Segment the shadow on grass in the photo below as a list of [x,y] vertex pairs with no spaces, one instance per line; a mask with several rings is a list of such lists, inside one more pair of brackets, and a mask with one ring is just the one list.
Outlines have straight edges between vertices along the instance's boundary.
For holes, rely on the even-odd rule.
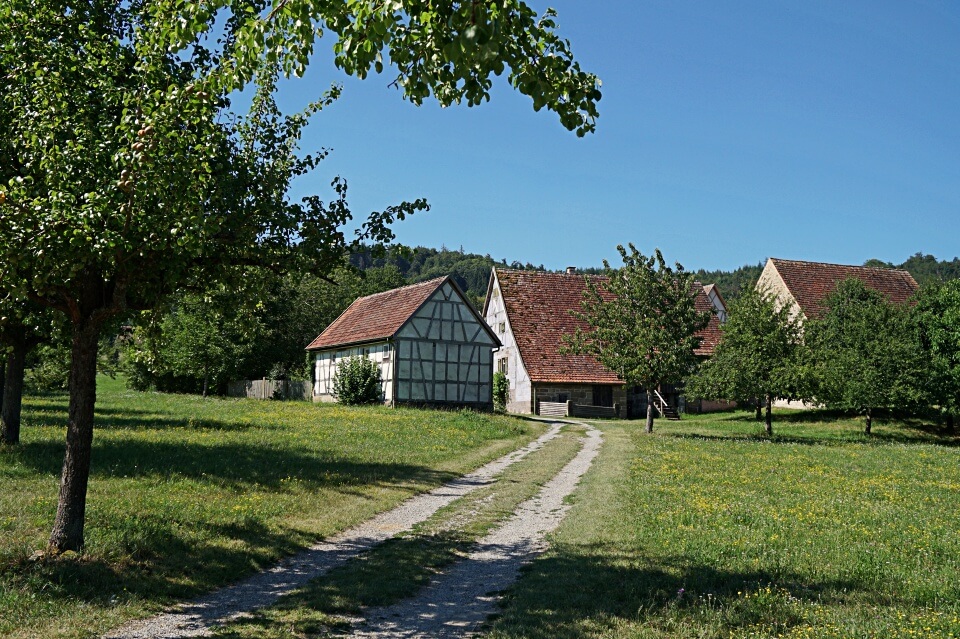
[[[262,421],[258,422],[238,420],[230,421],[185,415],[186,409],[179,410],[180,416],[165,415],[163,409],[147,410],[120,408],[98,405],[95,411],[95,430],[160,430],[180,428],[191,428],[227,431],[243,431],[251,428],[266,429],[283,428],[282,424],[274,424]],[[65,426],[68,419],[68,405],[64,403],[53,403],[25,400],[23,406],[25,427],[32,425]]]
[[[667,437],[708,441],[737,441],[783,443],[816,446],[840,446],[852,443],[863,444],[931,444],[949,447],[960,447],[960,437],[942,427],[920,418],[883,415],[875,416],[873,433],[868,435],[863,432],[863,417],[822,409],[782,412],[774,413],[773,426],[774,435],[769,436],[762,432],[764,421],[757,421],[752,413],[739,412],[713,417],[708,421],[700,421],[695,418],[680,422],[678,427],[660,434]],[[726,429],[750,427],[753,432],[735,431]],[[797,432],[805,426],[812,427],[809,433]],[[683,432],[684,427],[699,432]],[[832,428],[829,434],[825,434],[825,428]],[[781,432],[785,427],[792,432]]]
[[[800,602],[843,605],[879,605],[891,603],[891,596],[863,583],[847,580],[810,581],[801,575],[775,571],[728,571],[705,565],[691,564],[687,558],[677,557],[665,564],[655,564],[638,553],[625,553],[622,548],[597,545],[578,548],[573,554],[560,546],[549,556],[536,561],[526,569],[522,580],[507,593],[504,612],[497,622],[493,636],[553,639],[582,636],[586,627],[599,637],[598,628],[622,628],[622,621],[662,629],[667,637],[681,628],[716,631],[719,624],[722,631],[703,636],[725,636],[732,630],[758,625],[765,625],[780,632],[807,622]],[[695,630],[683,636],[701,636]]]
[[[257,484],[273,489],[283,489],[282,481],[293,478],[311,488],[333,488],[348,492],[350,488],[368,485],[405,485],[411,482],[440,484],[455,478],[456,473],[438,471],[421,465],[357,461],[316,453],[299,451],[291,447],[278,448],[249,443],[225,443],[213,439],[209,445],[184,442],[148,442],[140,440],[94,440],[91,478],[121,477],[176,476],[237,486]],[[40,474],[59,474],[63,462],[64,446],[61,442],[43,441],[24,444],[15,451],[19,462]]]
[[86,605],[106,607],[128,600],[144,599],[162,605],[195,597],[216,587],[238,580],[299,550],[314,539],[292,531],[275,531],[253,520],[227,527],[208,523],[213,532],[244,543],[206,543],[184,539],[175,523],[152,517],[140,517],[125,521],[100,524],[112,535],[120,537],[116,546],[128,555],[123,561],[70,554],[58,558],[22,559],[3,569],[0,580],[5,589],[36,593],[57,601],[70,602],[82,601]]

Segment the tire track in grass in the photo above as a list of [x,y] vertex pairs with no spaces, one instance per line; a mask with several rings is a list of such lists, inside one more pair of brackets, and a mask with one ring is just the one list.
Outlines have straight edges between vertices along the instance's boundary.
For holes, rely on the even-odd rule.
[[467,557],[437,578],[415,598],[396,605],[369,611],[363,624],[350,636],[377,639],[404,639],[434,637],[466,637],[475,634],[486,619],[495,612],[499,593],[516,581],[521,567],[546,549],[546,535],[558,526],[569,509],[566,499],[574,490],[598,453],[603,439],[600,431],[584,424],[587,430],[581,450],[535,497],[521,504],[507,521],[478,542],[475,548]]
[[168,612],[147,619],[130,622],[104,635],[104,639],[174,639],[209,635],[212,627],[240,615],[272,604],[280,597],[306,584],[313,579],[426,520],[443,507],[479,488],[490,484],[506,469],[541,448],[548,442],[558,436],[563,425],[555,422],[548,431],[529,444],[489,463],[474,471],[424,494],[410,498],[395,508],[317,544],[307,550],[285,560],[273,568],[234,585],[223,588],[192,602],[180,605]]

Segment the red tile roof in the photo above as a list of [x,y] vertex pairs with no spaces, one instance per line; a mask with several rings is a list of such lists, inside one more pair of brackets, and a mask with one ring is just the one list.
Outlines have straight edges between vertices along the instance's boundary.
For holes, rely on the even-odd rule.
[[[601,384],[618,384],[622,381],[591,356],[560,354],[563,334],[573,334],[578,327],[589,331],[589,326],[571,315],[569,310],[579,310],[588,278],[600,285],[602,294],[607,278],[601,276],[495,269],[509,322],[530,379],[537,382]],[[720,333],[718,319],[712,314],[710,324],[701,334],[703,341],[697,354],[711,355]],[[713,307],[698,283],[696,308],[712,311]]]
[[347,345],[385,340],[391,338],[402,326],[433,294],[449,277],[443,277],[360,298],[355,301],[311,343],[307,346],[307,350],[318,350]]
[[893,303],[905,303],[919,288],[913,277],[905,270],[842,265],[769,258],[805,316],[811,318],[820,316],[824,309],[822,305],[825,298],[836,289],[837,285],[842,281],[853,278],[860,280],[865,286],[882,294]]

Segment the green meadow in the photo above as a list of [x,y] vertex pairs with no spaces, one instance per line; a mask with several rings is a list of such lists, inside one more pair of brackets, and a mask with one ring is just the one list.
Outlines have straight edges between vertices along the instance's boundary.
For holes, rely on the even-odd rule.
[[[640,422],[598,421],[606,442],[592,470],[586,475],[550,550],[531,564],[504,599],[502,612],[485,629],[494,639],[805,637],[960,637],[960,441],[921,421],[877,420],[871,437],[862,434],[862,421],[822,411],[777,412],[773,438],[748,413],[737,412],[657,422],[655,434],[646,435]],[[219,399],[130,392],[117,381],[102,379],[84,554],[56,558],[40,556],[53,518],[63,446],[66,397],[57,395],[27,398],[22,446],[0,449],[0,635],[12,637],[86,637],[232,581],[523,444],[544,430],[537,422],[470,413]],[[411,595],[534,492],[575,453],[576,428],[506,473],[503,480],[442,511],[406,536],[386,544],[260,613],[220,630],[224,637],[287,636],[316,637],[346,627],[343,618]]]
[[127,391],[119,380],[99,379],[92,473],[88,498],[85,552],[56,559],[37,555],[44,548],[54,516],[64,446],[67,398],[63,394],[25,398],[21,446],[0,448],[0,637],[79,637],[96,635],[125,621],[236,580],[267,566],[323,537],[356,524],[418,492],[425,491],[529,441],[544,430],[540,424],[500,416],[377,407],[350,408],[309,403],[224,399]]
[[750,637],[960,637],[960,440],[941,435],[935,427],[917,422],[880,421],[869,438],[862,434],[862,421],[817,411],[777,414],[774,438],[767,438],[750,414],[741,412],[657,422],[654,435],[643,434],[641,425],[630,422],[601,422],[607,441],[593,471],[585,479],[572,510],[554,538],[553,549],[536,561],[509,595],[490,635],[497,639],[599,637],[661,638]]

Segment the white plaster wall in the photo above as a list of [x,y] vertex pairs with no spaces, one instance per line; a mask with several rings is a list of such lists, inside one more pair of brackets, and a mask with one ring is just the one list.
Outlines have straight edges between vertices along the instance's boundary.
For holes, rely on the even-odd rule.
[[794,319],[801,314],[801,322],[804,318],[795,299],[783,280],[776,268],[772,260],[768,258],[765,266],[757,282],[756,289],[761,292],[771,294],[776,297],[781,308],[786,305],[791,307],[790,316]]
[[[502,341],[502,347],[493,353],[493,371],[499,371],[499,360],[506,357],[508,361],[507,374],[509,380],[510,394],[507,406],[508,412],[517,413],[531,413],[532,391],[531,381],[523,363],[506,311],[498,280],[494,277],[494,281],[487,307],[485,320],[497,336]],[[504,330],[499,330],[502,323]]]
[[314,401],[332,402],[337,400],[332,394],[332,382],[338,366],[341,361],[353,356],[364,356],[378,364],[383,382],[383,401],[390,404],[393,400],[393,361],[395,357],[393,350],[393,345],[387,342],[378,343],[344,349],[325,351],[320,351],[315,354],[314,394]]
[[727,310],[720,297],[717,293],[715,289],[711,289],[708,295],[708,298],[714,308],[718,318],[721,323],[725,322],[727,318]]

